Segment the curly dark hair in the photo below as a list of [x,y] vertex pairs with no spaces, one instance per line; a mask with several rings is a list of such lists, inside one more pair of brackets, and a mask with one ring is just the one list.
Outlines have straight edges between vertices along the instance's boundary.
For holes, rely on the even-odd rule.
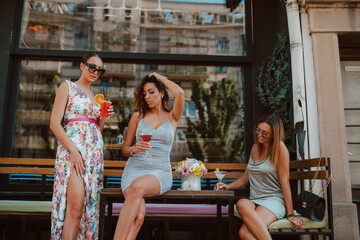
[[134,99],[135,111],[139,112],[141,116],[145,116],[150,109],[144,98],[143,92],[144,90],[144,85],[147,83],[154,83],[159,92],[165,91],[164,92],[164,96],[162,99],[162,106],[165,111],[170,112],[170,109],[168,105],[169,103],[169,96],[165,88],[165,85],[161,82],[156,79],[156,77],[152,76],[146,75],[138,86],[135,92],[134,93]]

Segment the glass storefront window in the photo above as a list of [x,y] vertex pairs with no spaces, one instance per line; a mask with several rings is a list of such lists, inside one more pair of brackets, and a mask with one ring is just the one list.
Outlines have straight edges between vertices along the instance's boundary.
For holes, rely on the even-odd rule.
[[[244,141],[243,116],[242,107],[237,107],[235,111],[231,109],[232,103],[226,95],[218,95],[228,91],[229,83],[234,85],[239,102],[243,103],[242,94],[243,71],[241,67],[226,66],[226,72],[217,72],[215,66],[185,66],[153,65],[157,72],[167,77],[180,85],[185,91],[186,102],[183,116],[175,135],[175,140],[171,154],[171,161],[178,161],[188,157],[201,156],[206,161],[224,161],[241,162],[244,154]],[[12,156],[17,157],[50,158],[55,158],[57,140],[49,128],[50,116],[57,88],[65,80],[76,81],[80,75],[79,63],[54,61],[24,60],[21,63],[21,80],[19,86],[19,91],[16,116],[15,132]],[[105,160],[122,159],[121,152],[122,142],[128,122],[133,112],[133,94],[142,77],[152,72],[148,65],[105,63],[107,70],[106,74],[92,85],[92,90],[95,94],[104,93],[113,102],[115,114],[106,124],[103,132],[105,147]],[[225,113],[235,117],[229,125],[229,129],[222,132],[226,135],[228,130],[229,137],[224,141],[223,136],[216,136],[217,130],[210,123],[217,117],[211,115],[211,109],[216,108],[218,103],[223,101],[224,106],[230,107]],[[201,99],[200,104],[204,111],[199,110],[193,95],[193,84],[202,81],[201,88],[206,89],[213,88],[218,82],[216,94],[206,100]],[[199,131],[195,133],[189,129],[190,125],[197,128],[208,127],[210,132],[215,134],[215,136],[209,135],[204,139]],[[226,144],[239,152],[231,158],[218,160],[219,155],[226,156]],[[218,146],[215,157],[209,150],[209,146]],[[206,117],[206,126],[200,123],[200,116],[202,112]],[[198,150],[194,149],[192,144],[195,138],[198,143]],[[219,84],[226,78],[228,83],[223,85]],[[171,101],[173,96],[169,92]],[[223,122],[227,122],[224,117]],[[218,126],[223,126],[219,122]]]
[[98,0],[78,2],[74,1],[47,0],[37,1],[25,0],[23,15],[20,48],[68,50],[89,50],[119,52],[157,53],[183,54],[220,55],[231,55],[242,56],[246,55],[245,46],[245,5],[244,0],[240,1],[239,6],[232,12],[227,8],[225,1],[215,0],[190,1],[186,0],[141,0],[136,1],[124,0]]

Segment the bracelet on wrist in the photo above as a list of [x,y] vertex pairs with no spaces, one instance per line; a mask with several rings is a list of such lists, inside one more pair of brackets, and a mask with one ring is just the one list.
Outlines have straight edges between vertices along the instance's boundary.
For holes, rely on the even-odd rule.
[[164,82],[162,81],[168,78],[167,77],[163,76],[160,81],[160,82]]
[[133,153],[132,149],[133,151],[133,147],[134,146],[130,147],[130,152],[131,156],[135,156],[135,153]]
[[288,214],[286,217],[287,219],[291,217],[294,217],[296,215],[292,214]]

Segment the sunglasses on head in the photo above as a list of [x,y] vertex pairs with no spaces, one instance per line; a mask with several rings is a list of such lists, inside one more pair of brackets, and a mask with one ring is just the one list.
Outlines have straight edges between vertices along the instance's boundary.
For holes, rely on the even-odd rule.
[[93,72],[97,71],[97,75],[100,77],[101,76],[105,73],[106,70],[102,68],[98,68],[98,69],[93,65],[86,62],[83,62],[84,65],[87,66],[90,73],[95,73]]
[[271,134],[267,133],[269,132],[261,131],[262,130],[256,127],[254,127],[253,132],[254,130],[254,134],[259,135],[257,134],[261,133],[261,136],[265,139],[269,138]]

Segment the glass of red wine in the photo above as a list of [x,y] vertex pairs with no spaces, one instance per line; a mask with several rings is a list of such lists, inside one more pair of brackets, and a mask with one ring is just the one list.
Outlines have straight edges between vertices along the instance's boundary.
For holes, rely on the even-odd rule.
[[[147,130],[148,129],[144,130],[141,130],[140,132],[140,136],[144,142],[150,142],[150,141],[152,137],[152,130]],[[143,153],[146,155],[149,153],[147,152]]]

